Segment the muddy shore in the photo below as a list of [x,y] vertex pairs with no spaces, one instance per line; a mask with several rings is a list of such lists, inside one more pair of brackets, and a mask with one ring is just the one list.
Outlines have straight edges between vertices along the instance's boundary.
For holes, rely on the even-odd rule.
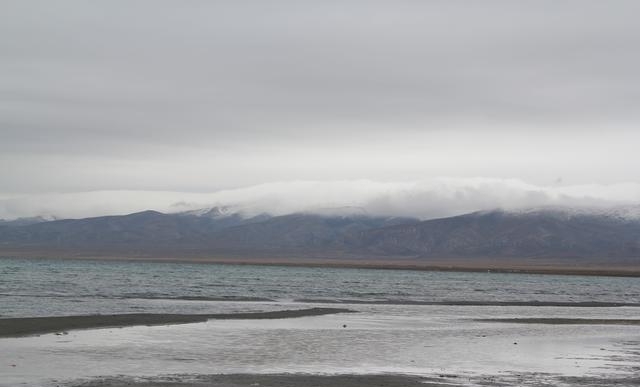
[[340,375],[288,374],[240,374],[218,375],[180,375],[158,378],[150,378],[146,379],[122,377],[105,378],[74,382],[63,386],[68,387],[256,387],[367,387],[457,387],[474,386],[500,387],[513,386],[550,386],[560,384],[564,386],[599,387],[611,385],[624,387],[640,386],[640,378],[632,376],[621,376],[617,378],[595,376],[591,377],[566,377],[543,374],[515,374],[507,373],[502,376],[481,376],[469,377],[445,374],[426,377],[396,374]]
[[0,337],[16,337],[57,332],[61,333],[69,330],[114,327],[121,327],[143,325],[160,325],[181,324],[203,322],[212,319],[279,319],[303,317],[354,312],[343,308],[307,308],[309,309],[287,310],[267,312],[220,314],[127,314],[101,315],[67,316],[45,317],[13,318],[0,319]]
[[415,376],[395,375],[336,375],[324,376],[320,375],[298,374],[267,375],[259,374],[238,374],[234,375],[183,375],[143,381],[135,381],[125,377],[121,377],[93,380],[76,384],[70,384],[69,387],[195,387],[248,387],[252,386],[271,387],[366,387],[372,386],[383,387],[439,387],[450,386],[450,384],[439,383],[435,380]]

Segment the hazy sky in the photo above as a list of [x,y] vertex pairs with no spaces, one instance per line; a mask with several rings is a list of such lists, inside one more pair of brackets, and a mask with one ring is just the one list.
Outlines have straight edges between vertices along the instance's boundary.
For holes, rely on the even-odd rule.
[[[560,0],[510,1],[374,1],[262,1],[130,0],[64,1],[0,0],[0,218],[48,212],[67,217],[122,212],[151,207],[165,210],[180,202],[209,205],[249,191],[252,202],[296,192],[296,203],[304,203],[307,195],[327,196],[326,205],[360,204],[403,192],[406,203],[444,196],[449,198],[440,213],[513,203],[512,187],[523,197],[571,198],[640,201],[640,13],[640,1]],[[478,181],[488,182],[484,193],[468,203],[454,199],[477,193]],[[309,203],[324,205],[321,199],[309,197]],[[522,199],[523,205],[543,202]]]

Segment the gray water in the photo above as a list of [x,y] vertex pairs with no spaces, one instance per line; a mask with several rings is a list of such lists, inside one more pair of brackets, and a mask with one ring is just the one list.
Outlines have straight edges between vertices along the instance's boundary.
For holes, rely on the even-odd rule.
[[[619,303],[640,305],[640,279],[635,278],[492,273],[431,272],[427,271],[324,268],[143,262],[123,261],[93,261],[38,259],[0,259],[0,317],[14,317],[143,312],[204,312],[201,307],[208,304],[187,301],[243,301],[380,303],[396,304],[461,303],[539,302],[544,303]],[[213,307],[220,308],[221,303],[209,304],[208,312]]]
[[[635,386],[640,354],[640,326],[514,324],[476,321],[483,318],[558,317],[610,319],[640,319],[640,280],[636,278],[380,270],[107,261],[0,259],[0,317],[13,317],[144,312],[157,313],[219,313],[295,309],[339,304],[358,313],[275,320],[214,320],[195,324],[78,330],[62,335],[49,334],[22,338],[0,338],[0,387],[75,385],[79,379],[115,375],[136,378],[189,378],[199,374],[240,373],[403,373],[430,376],[453,375],[451,386],[484,386],[489,379],[503,386],[579,386],[588,378],[590,385],[604,385],[613,378],[625,378],[618,386]],[[565,383],[567,377],[581,378],[577,383]]]

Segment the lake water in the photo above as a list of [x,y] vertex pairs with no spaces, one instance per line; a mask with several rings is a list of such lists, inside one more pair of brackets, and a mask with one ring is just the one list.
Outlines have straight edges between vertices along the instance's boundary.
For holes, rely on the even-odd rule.
[[334,302],[382,302],[392,304],[441,302],[445,303],[545,302],[570,303],[591,302],[640,304],[640,280],[636,278],[540,275],[501,273],[475,273],[296,267],[108,261],[12,259],[0,259],[0,315],[7,317],[43,316],[79,314],[145,312],[216,312],[221,304],[180,302],[184,300],[274,301],[287,302],[308,300]]
[[524,374],[540,384],[572,376],[616,377],[637,373],[640,326],[514,324],[477,322],[478,318],[513,317],[640,318],[640,279],[634,278],[353,269],[107,261],[0,259],[0,318],[123,313],[222,313],[295,309],[340,304],[359,313],[276,320],[211,320],[205,323],[165,326],[73,331],[63,337],[51,334],[34,337],[0,339],[0,386],[52,386],[78,379],[108,375],[151,376],[186,374],[307,372],[312,373],[404,373],[426,375],[456,375],[452,384],[477,385],[482,377],[514,378]]

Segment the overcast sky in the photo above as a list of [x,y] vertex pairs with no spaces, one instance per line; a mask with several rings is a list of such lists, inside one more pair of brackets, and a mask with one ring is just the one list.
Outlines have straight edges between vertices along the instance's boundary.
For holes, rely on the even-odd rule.
[[[634,0],[436,1],[330,1],[286,1],[134,0],[60,1],[0,0],[0,218],[46,213],[61,216],[83,216],[125,212],[152,207],[163,210],[198,205],[236,203],[242,200],[272,205],[293,199],[295,206],[280,206],[278,211],[297,210],[306,206],[379,204],[380,197],[412,203],[432,200],[431,211],[416,203],[415,210],[425,217],[501,205],[538,205],[566,200],[640,202],[640,2]],[[410,203],[401,212],[412,212]]]

